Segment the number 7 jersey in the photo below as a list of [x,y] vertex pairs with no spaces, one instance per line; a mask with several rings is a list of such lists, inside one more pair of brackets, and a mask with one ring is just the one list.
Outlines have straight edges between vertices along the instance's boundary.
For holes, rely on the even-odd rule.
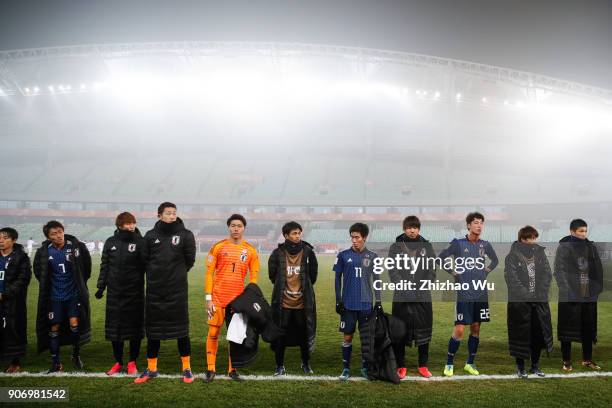
[[[361,252],[357,252],[350,248],[338,253],[333,269],[335,273],[335,281],[336,301],[343,303],[345,309],[359,311],[372,310],[372,305],[373,281],[379,278],[373,272],[374,260],[379,256],[366,248]],[[380,301],[380,291],[375,291],[376,300]]]
[[225,307],[238,296],[243,293],[245,277],[249,270],[249,283],[257,283],[257,278],[260,267],[259,261],[256,249],[245,241],[235,244],[226,239],[215,244],[210,250],[206,260],[206,268],[205,293],[212,294],[212,298],[213,302],[216,307]]

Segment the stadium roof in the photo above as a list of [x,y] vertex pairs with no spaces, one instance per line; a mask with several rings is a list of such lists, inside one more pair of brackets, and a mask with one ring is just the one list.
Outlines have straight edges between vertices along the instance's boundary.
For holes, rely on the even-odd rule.
[[[110,73],[109,61],[121,59],[135,59],[152,58],[146,63],[155,64],[166,62],[169,57],[186,64],[192,63],[195,58],[267,57],[273,59],[280,69],[286,59],[305,58],[335,58],[356,66],[362,79],[367,80],[383,65],[398,65],[422,68],[446,74],[465,74],[497,83],[504,83],[527,89],[536,89],[600,99],[612,103],[612,90],[524,71],[460,60],[427,55],[386,50],[339,46],[295,43],[182,41],[184,42],[162,42],[82,45],[0,51],[0,79],[3,93],[7,95],[19,94],[26,95],[60,92],[59,88],[51,91],[48,85],[41,87],[35,83],[42,80],[51,83],[66,82],[66,71],[86,69],[102,77],[88,77],[90,83],[103,82]],[[70,89],[61,89],[62,93],[83,92],[81,88],[70,85]],[[38,86],[40,91],[34,92],[33,88]]]

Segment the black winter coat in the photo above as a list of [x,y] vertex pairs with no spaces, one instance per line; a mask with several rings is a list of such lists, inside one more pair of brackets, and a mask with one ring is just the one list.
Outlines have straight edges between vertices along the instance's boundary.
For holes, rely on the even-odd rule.
[[406,330],[405,323],[400,319],[388,314],[377,311],[373,311],[360,331],[360,336],[362,355],[367,363],[369,379],[376,379],[399,384],[400,380],[397,373],[397,364],[393,347],[394,344],[401,344],[406,335]]
[[[286,346],[295,346],[299,345],[295,336],[291,336],[292,327],[285,327],[285,315],[289,312],[282,307],[282,296],[285,289],[287,276],[286,271],[287,266],[286,261],[287,251],[284,243],[278,246],[271,254],[268,261],[268,269],[269,277],[274,286],[272,294],[271,303],[274,324],[286,331],[287,335],[279,340]],[[302,291],[304,298],[304,309],[306,320],[306,332],[308,348],[311,353],[314,351],[316,334],[316,303],[314,287],[318,274],[318,263],[312,245],[302,240],[304,253],[303,253],[301,262],[300,275],[302,286]],[[272,345],[274,349],[277,344],[275,341]]]
[[145,241],[137,228],[135,232],[116,230],[113,236],[108,238],[104,245],[102,253],[99,278],[97,284],[98,289],[107,290],[106,305],[105,334],[106,339],[110,341],[138,340],[144,338],[144,284],[145,262]]
[[260,335],[264,341],[271,343],[277,341],[285,332],[276,326],[273,321],[271,308],[258,285],[250,282],[245,288],[242,294],[235,298],[228,306],[229,313],[226,313],[226,321],[228,325],[234,313],[240,313],[244,314],[247,320],[247,336],[241,345],[230,341],[229,344],[229,352],[233,367],[239,368],[244,367],[254,360],[257,354],[259,338]]
[[175,222],[171,223],[157,222],[152,230],[148,231],[144,237],[147,263],[146,268],[146,291],[145,324],[147,338],[159,340],[189,337],[188,289],[188,271],[194,266],[196,251],[195,238],[192,232],[186,229],[181,219],[177,218]]
[[[91,340],[91,319],[89,297],[87,282],[91,275],[91,256],[85,245],[72,235],[65,234],[65,243],[72,242],[74,253],[70,260],[80,297],[79,334],[79,344],[85,344]],[[51,244],[50,240],[45,240],[35,254],[33,269],[35,276],[39,282],[39,290],[36,329],[38,344],[37,348],[39,353],[49,348],[49,336],[50,326],[48,316],[51,298],[51,272],[49,268],[48,257],[49,257],[48,248]],[[68,321],[60,326],[60,345],[72,344]]]
[[[509,253],[505,259],[505,269],[504,274],[508,290],[507,319],[509,350],[511,356],[526,359],[530,358],[532,348],[544,348],[550,353],[553,348],[553,341],[551,315],[548,300],[548,296],[552,275],[551,270],[544,247],[534,244],[526,244],[514,242]],[[527,257],[534,257],[535,269],[535,293],[529,293],[529,279],[527,261]],[[540,327],[540,333],[532,333],[532,327]],[[531,319],[536,319],[538,325],[534,326]],[[532,339],[539,339],[536,344],[532,344]]]
[[[597,340],[597,298],[603,289],[603,269],[601,260],[597,249],[593,242],[588,240],[579,240],[571,236],[567,236],[560,240],[560,244],[557,250],[555,258],[555,277],[559,291],[557,337],[561,341],[572,341],[581,342],[584,337],[591,338],[595,344]],[[588,262],[589,290],[588,297],[580,297],[580,275],[578,262]]]
[[31,265],[28,255],[23,251],[23,246],[19,244],[15,244],[6,266],[4,278],[5,288],[0,305],[0,312],[6,319],[6,325],[0,338],[0,360],[8,360],[17,357],[21,357],[25,355],[27,342],[27,309],[26,305],[27,293],[27,289],[31,279]]
[[[403,280],[415,282],[417,290],[411,291],[396,290],[393,296],[392,315],[404,321],[406,325],[406,335],[402,342],[405,346],[414,344],[417,346],[429,343],[432,338],[433,316],[431,293],[427,290],[418,290],[423,280],[435,281],[436,275],[435,268],[419,267],[413,275],[410,270],[389,268],[389,277],[392,283],[398,283]],[[388,257],[393,259],[397,255],[406,254],[410,257],[435,259],[435,253],[430,242],[420,235],[414,240],[409,239],[404,233],[396,237],[396,242],[390,246]]]

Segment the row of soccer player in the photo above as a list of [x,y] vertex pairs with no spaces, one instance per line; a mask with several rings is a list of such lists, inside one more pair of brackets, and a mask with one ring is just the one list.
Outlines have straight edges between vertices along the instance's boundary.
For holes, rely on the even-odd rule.
[[[138,373],[136,363],[142,338],[147,337],[147,368],[136,378],[135,383],[142,383],[158,376],[157,361],[161,340],[176,339],[182,362],[183,382],[193,382],[190,359],[187,273],[195,263],[195,238],[178,217],[175,204],[164,202],[158,208],[158,223],[143,237],[136,227],[136,218],[126,211],[116,217],[117,230],[104,244],[95,297],[100,300],[107,291],[105,330],[106,339],[111,341],[115,363],[106,374],[113,375],[124,370],[124,342],[129,341],[128,375]],[[406,376],[405,345],[418,347],[418,371],[421,376],[432,377],[427,365],[433,318],[431,297],[428,291],[420,291],[416,295],[394,292],[392,315],[383,314],[380,291],[373,290],[373,266],[378,255],[365,247],[369,231],[366,224],[356,223],[349,228],[351,247],[339,253],[334,264],[336,304],[342,336],[342,380],[349,379],[353,336],[358,328],[362,339],[362,376],[396,381]],[[91,273],[91,260],[87,247],[75,237],[64,233],[63,224],[50,220],[43,228],[46,240],[36,252],[33,267],[39,286],[36,332],[39,352],[49,349],[52,361],[49,373],[61,371],[60,345],[72,345],[72,361],[76,369],[83,369],[79,347],[91,339],[90,307],[87,283]],[[318,263],[312,246],[301,239],[302,226],[290,221],[281,228],[285,240],[271,255],[268,262],[269,277],[274,285],[271,302],[271,318],[282,334],[272,341],[277,366],[274,375],[285,375],[284,356],[286,347],[300,346],[303,373],[313,374],[309,359],[314,348],[316,329],[316,307],[313,287],[317,279]],[[543,247],[536,244],[538,232],[527,225],[519,231],[518,237],[505,261],[505,276],[509,291],[522,294],[521,301],[508,302],[508,329],[510,354],[516,358],[518,377],[526,377],[525,360],[531,358],[531,373],[544,376],[538,365],[541,349],[551,350],[553,341],[550,311],[547,300],[552,273]],[[597,298],[602,288],[602,267],[596,247],[587,238],[587,223],[575,219],[570,225],[570,235],[562,239],[555,260],[555,276],[564,301],[559,303],[558,338],[561,342],[564,371],[572,371],[571,342],[582,342],[582,365],[593,370],[601,369],[592,359],[592,346],[597,340]],[[206,383],[213,381],[216,374],[216,357],[221,326],[233,318],[232,302],[243,294],[247,272],[250,283],[257,284],[259,264],[256,249],[242,238],[247,222],[242,215],[234,214],[227,221],[229,237],[215,244],[207,255],[205,291],[208,320]],[[0,297],[3,323],[0,356],[11,361],[7,373],[20,370],[20,359],[25,353],[27,321],[26,296],[31,274],[30,259],[17,242],[18,232],[11,228],[1,228],[0,235]],[[454,359],[467,325],[470,329],[467,345],[469,354],[464,370],[473,375],[480,374],[474,363],[479,343],[481,323],[488,321],[490,316],[486,293],[474,294],[471,290],[459,293],[444,375],[453,376]],[[466,218],[467,236],[453,240],[438,258],[487,257],[490,263],[458,274],[450,270],[457,282],[483,281],[499,262],[491,244],[479,238],[484,228],[484,215],[471,212]],[[420,220],[410,215],[403,222],[403,232],[390,248],[389,257],[399,254],[435,256],[432,246],[420,233]],[[369,337],[377,322],[386,321],[393,347],[383,360],[374,346],[364,351],[364,329]],[[390,269],[389,276],[393,282],[435,280],[435,270],[422,267],[414,271]],[[230,359],[227,367],[230,379],[241,380]]]

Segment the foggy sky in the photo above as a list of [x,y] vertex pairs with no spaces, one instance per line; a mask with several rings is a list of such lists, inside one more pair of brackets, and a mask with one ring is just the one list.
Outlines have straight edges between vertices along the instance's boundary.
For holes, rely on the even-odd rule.
[[41,1],[1,1],[0,6],[0,50],[74,44],[190,40],[301,42],[377,48],[428,54],[514,68],[604,87],[612,87],[612,0],[587,1],[515,0],[509,1],[481,0],[425,1],[355,1],[344,0],[312,1],[88,1]]

